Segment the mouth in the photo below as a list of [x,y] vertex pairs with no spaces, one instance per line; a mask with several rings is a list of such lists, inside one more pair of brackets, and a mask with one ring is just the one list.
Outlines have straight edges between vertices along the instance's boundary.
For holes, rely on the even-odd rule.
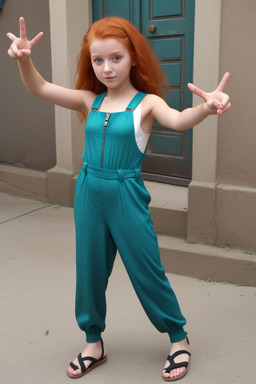
[[115,77],[104,77],[104,80],[111,80],[115,79]]

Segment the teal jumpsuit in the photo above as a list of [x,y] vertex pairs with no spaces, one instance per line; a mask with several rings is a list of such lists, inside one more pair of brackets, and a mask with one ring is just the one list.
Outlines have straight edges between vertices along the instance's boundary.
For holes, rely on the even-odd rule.
[[117,250],[120,255],[136,293],[147,315],[153,324],[160,332],[168,333],[172,342],[180,341],[186,337],[186,333],[183,328],[186,322],[182,314],[176,297],[165,274],[165,270],[161,263],[157,238],[150,215],[148,207],[151,198],[143,183],[140,170],[145,154],[141,152],[137,145],[134,132],[133,112],[146,94],[138,92],[123,112],[107,113],[98,111],[106,92],[96,97],[86,123],[85,130],[86,139],[83,157],[84,162],[77,181],[75,199],[74,210],[76,233],[76,318],[79,326],[86,334],[86,340],[90,343],[99,341],[105,328],[106,304],[105,292],[112,269]]

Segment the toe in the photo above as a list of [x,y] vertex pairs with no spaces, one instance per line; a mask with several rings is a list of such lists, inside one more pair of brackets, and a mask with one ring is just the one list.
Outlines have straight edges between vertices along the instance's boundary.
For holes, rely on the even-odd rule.
[[72,373],[72,369],[70,365],[67,369],[68,374],[69,373]]
[[182,375],[185,371],[185,368],[182,367],[182,368],[173,369],[170,373],[170,377],[173,378],[177,378]]
[[185,372],[186,368],[184,367],[180,367],[182,368],[172,369],[168,374],[164,369],[163,372],[163,378],[177,378],[182,375]]
[[164,371],[163,372],[163,376],[164,378],[168,378],[169,376],[169,374]]
[[74,370],[70,365],[67,370],[68,373],[74,376],[81,374],[81,370],[80,369]]
[[171,370],[169,377],[172,378],[176,378],[178,376],[177,369],[172,369],[174,370]]
[[76,376],[77,375],[79,375],[83,372],[79,369],[77,370],[72,372],[72,374]]

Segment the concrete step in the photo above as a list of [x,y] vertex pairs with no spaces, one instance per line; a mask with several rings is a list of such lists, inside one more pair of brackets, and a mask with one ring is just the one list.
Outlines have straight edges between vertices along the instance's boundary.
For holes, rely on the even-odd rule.
[[159,244],[162,262],[167,272],[169,272],[211,282],[223,282],[237,285],[252,286],[256,286],[256,254],[249,254],[244,251],[235,249],[223,248],[208,245],[194,244],[187,243],[184,239],[167,236],[158,235]]
[[188,195],[188,188],[153,182],[145,181],[145,185],[151,195],[151,202],[149,207],[156,232],[165,235],[186,238],[187,232],[187,217]]

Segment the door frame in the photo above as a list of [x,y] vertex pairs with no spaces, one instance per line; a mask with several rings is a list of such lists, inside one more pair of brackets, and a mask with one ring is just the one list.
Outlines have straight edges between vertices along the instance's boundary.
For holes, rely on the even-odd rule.
[[[195,19],[194,42],[194,59],[193,82],[199,87],[207,91],[214,90],[219,83],[220,71],[220,55],[222,8],[222,0],[195,0]],[[192,168],[192,181],[207,182],[214,183],[216,179],[217,163],[218,120],[218,116],[211,116],[211,118],[206,119],[196,127],[193,128],[193,145]],[[199,104],[203,101],[196,96],[193,96],[193,107]]]

